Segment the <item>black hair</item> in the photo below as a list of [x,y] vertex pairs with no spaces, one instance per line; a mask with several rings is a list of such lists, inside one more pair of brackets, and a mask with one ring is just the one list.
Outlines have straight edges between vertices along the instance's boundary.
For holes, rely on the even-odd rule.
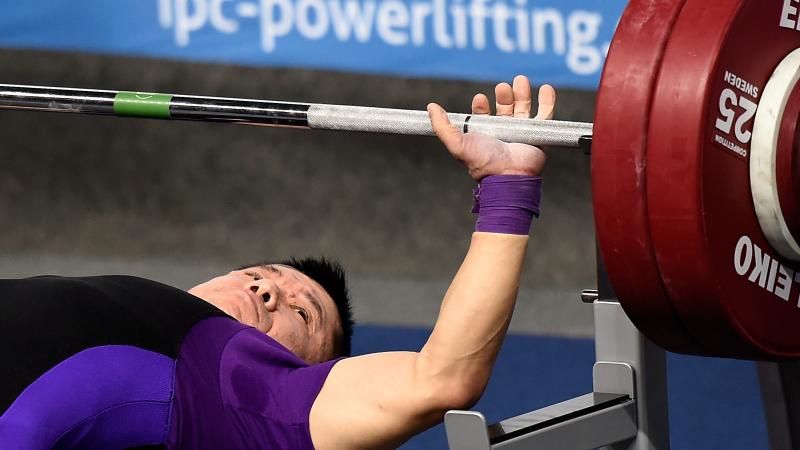
[[239,269],[276,264],[289,266],[304,274],[319,284],[333,300],[339,316],[342,331],[334,336],[333,357],[351,356],[351,341],[354,323],[351,304],[344,269],[339,262],[323,257],[316,258],[312,257],[297,258],[293,257],[289,259],[277,262],[265,262],[243,266]]

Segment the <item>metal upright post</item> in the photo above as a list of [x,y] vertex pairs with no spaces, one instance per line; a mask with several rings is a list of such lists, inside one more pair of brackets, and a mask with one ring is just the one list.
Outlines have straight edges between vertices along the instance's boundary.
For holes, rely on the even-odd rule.
[[587,450],[602,447],[613,450],[665,450],[669,448],[665,352],[645,338],[632,324],[617,301],[604,270],[598,256],[598,289],[583,291],[582,300],[593,305],[595,317],[596,362],[593,368],[593,392],[489,425],[481,413],[473,411],[450,411],[444,416],[450,450],[527,450],[561,448],[572,450]]
[[598,251],[597,261],[598,271],[598,288],[597,297],[593,304],[594,308],[596,362],[594,377],[594,392],[602,392],[605,388],[605,384],[615,380],[604,380],[603,373],[598,374],[598,368],[606,364],[622,364],[630,366],[633,372],[638,429],[635,438],[605,447],[614,450],[665,450],[669,448],[669,441],[666,358],[665,351],[651,342],[639,332],[621,308],[608,278],[601,256]]
[[800,361],[780,362],[756,362],[769,439],[770,449],[775,450],[793,450],[800,449]]

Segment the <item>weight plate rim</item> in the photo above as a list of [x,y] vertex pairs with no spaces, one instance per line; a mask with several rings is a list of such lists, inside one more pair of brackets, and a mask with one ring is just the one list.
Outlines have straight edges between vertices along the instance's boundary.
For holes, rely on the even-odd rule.
[[783,116],[778,142],[777,173],[776,179],[778,187],[780,204],[788,227],[794,237],[800,236],[800,82],[794,88]]
[[[593,207],[598,245],[613,286],[623,308],[637,326],[653,341],[663,347],[685,353],[705,354],[706,350],[702,348],[685,333],[677,333],[684,328],[669,299],[661,278],[652,244],[647,213],[646,193],[640,187],[647,182],[643,177],[641,165],[646,159],[646,148],[649,114],[666,43],[686,0],[662,3],[662,7],[668,8],[668,14],[660,15],[656,23],[638,19],[641,14],[653,14],[652,1],[632,1],[624,12],[610,49],[601,81],[602,88],[598,94],[591,165],[592,175]],[[624,96],[630,102],[630,92],[625,92],[628,85],[645,81],[646,86],[635,85],[638,98],[639,114],[631,114],[629,110],[619,107],[617,96]],[[623,57],[631,55],[645,60],[652,72],[632,72],[636,67]],[[652,27],[650,32],[658,35],[651,39],[659,43],[658,52],[654,54],[652,44],[644,39],[640,28],[645,25]],[[623,141],[629,144],[623,157],[627,170],[622,173],[617,171],[621,151],[616,149],[615,143]],[[602,124],[612,125],[620,120],[618,112],[631,116],[625,123],[626,130],[620,131]],[[607,149],[617,153],[606,154]],[[620,73],[610,73],[621,68]]]
[[752,141],[750,153],[750,179],[755,211],[762,229],[772,248],[788,259],[800,262],[800,246],[788,226],[781,206],[777,178],[778,141],[783,117],[789,100],[800,79],[800,48],[790,53],[780,62],[765,86],[755,117],[752,134]]

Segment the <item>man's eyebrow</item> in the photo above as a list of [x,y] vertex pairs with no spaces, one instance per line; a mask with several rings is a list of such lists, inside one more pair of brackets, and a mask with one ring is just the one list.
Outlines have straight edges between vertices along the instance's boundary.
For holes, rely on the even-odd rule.
[[274,264],[268,263],[270,264],[261,264],[261,265],[257,267],[260,268],[269,271],[267,272],[272,272],[279,273],[280,271],[274,267],[276,265]]

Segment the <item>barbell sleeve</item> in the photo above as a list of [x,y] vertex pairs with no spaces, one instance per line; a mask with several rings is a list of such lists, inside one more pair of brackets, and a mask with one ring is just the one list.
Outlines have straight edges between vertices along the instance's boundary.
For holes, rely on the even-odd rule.
[[[199,121],[228,122],[251,125],[414,135],[434,135],[428,116],[426,111],[354,106],[213,97],[54,87],[0,84],[0,109],[29,110]],[[592,136],[592,124],[588,123],[449,113],[450,122],[461,130],[483,133],[507,142],[516,142],[534,145],[580,148],[581,142]]]

